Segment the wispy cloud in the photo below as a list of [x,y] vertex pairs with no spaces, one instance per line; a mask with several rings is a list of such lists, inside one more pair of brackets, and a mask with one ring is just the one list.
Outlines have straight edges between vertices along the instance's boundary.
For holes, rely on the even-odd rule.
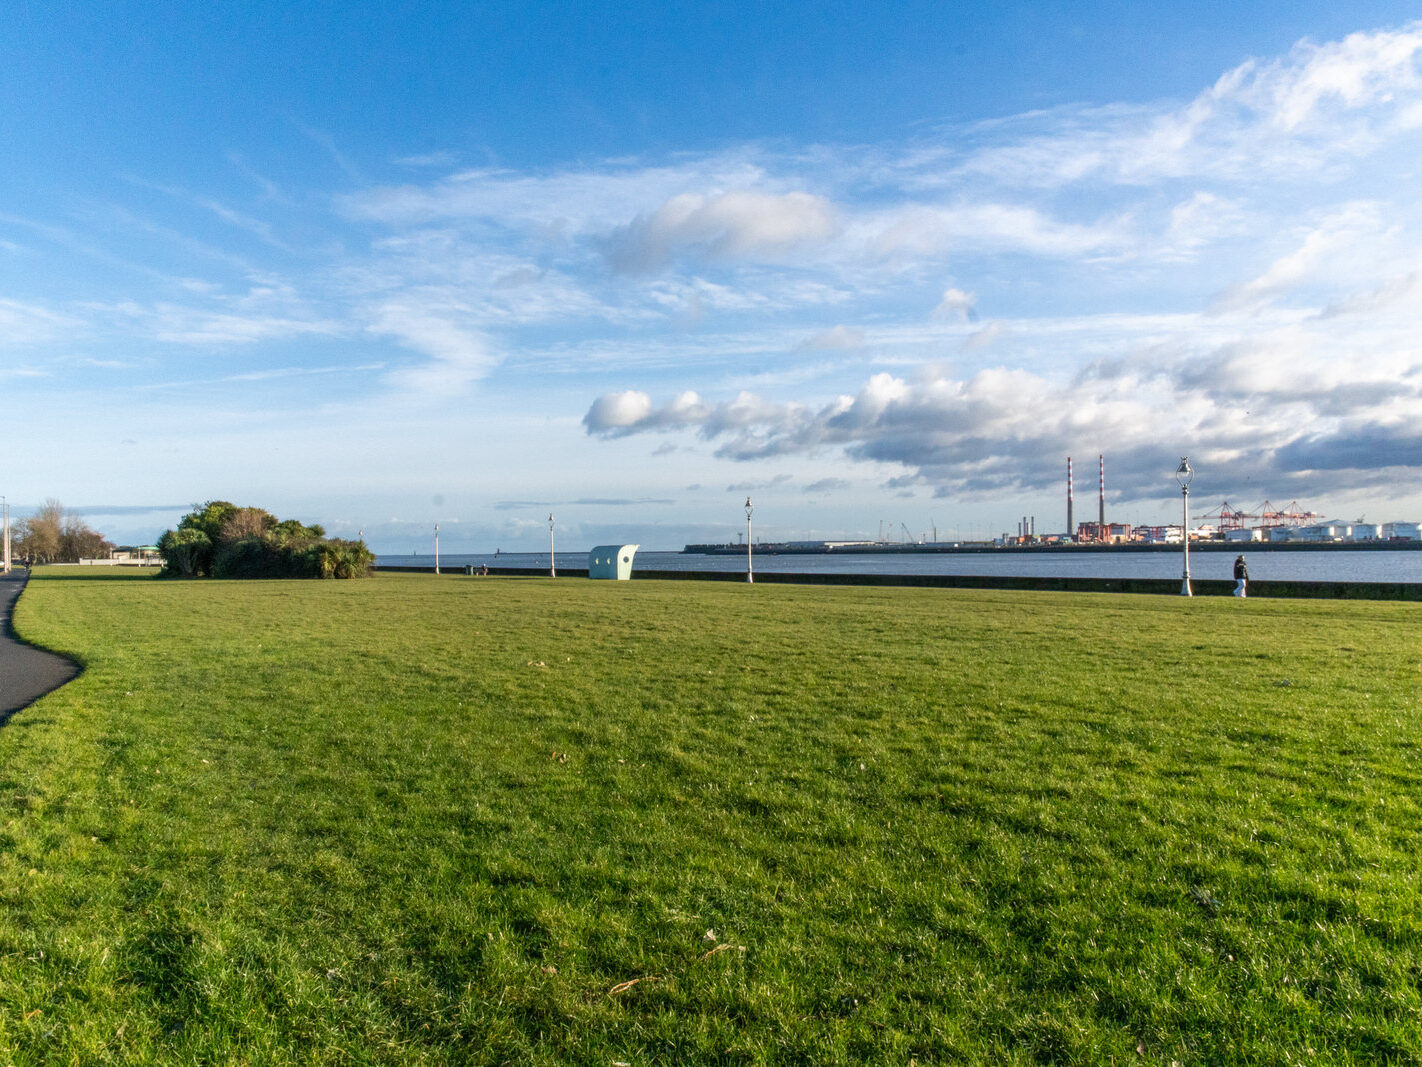
[[1301,42],[1287,56],[1271,61],[1250,60],[1231,70],[1189,102],[1179,106],[1077,109],[1040,113],[978,130],[989,143],[953,169],[959,174],[986,177],[997,183],[1046,187],[1095,181],[1138,186],[1189,177],[1256,183],[1264,179],[1289,183],[1362,157],[1396,132],[1412,128],[1420,88],[1419,57],[1422,53],[1422,22],[1398,30],[1356,33],[1334,43]]
[[0,345],[28,345],[52,340],[59,336],[70,336],[81,324],[72,317],[32,304],[0,298]]
[[838,325],[807,338],[797,344],[797,348],[812,351],[855,351],[865,347],[865,334],[861,328]]
[[483,336],[467,323],[463,308],[438,301],[428,302],[416,299],[390,299],[375,309],[368,329],[371,333],[394,338],[400,345],[429,358],[423,363],[406,365],[390,372],[390,380],[402,390],[425,395],[445,397],[462,392],[475,382],[485,377],[497,363],[497,357]]
[[681,193],[615,231],[607,240],[610,260],[617,269],[641,274],[664,266],[680,254],[717,259],[777,257],[800,246],[829,239],[835,229],[835,210],[825,198],[800,191],[776,195],[754,190],[739,190],[708,197],[698,193]]
[[141,391],[156,391],[189,389],[199,386],[215,386],[246,383],[273,382],[285,379],[320,377],[336,375],[359,375],[382,371],[386,365],[382,363],[337,366],[276,368],[225,375],[207,379],[192,379],[181,381],[141,382],[134,387]]

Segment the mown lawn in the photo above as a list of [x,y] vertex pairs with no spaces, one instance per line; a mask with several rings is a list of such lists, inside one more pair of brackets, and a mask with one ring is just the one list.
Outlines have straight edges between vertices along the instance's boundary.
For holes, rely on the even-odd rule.
[[429,1063],[1414,1063],[1422,1061],[1422,606],[1401,604],[725,584],[391,576],[356,582],[174,582],[53,569],[32,581],[15,619],[26,637],[81,658],[86,673],[0,730],[0,1062]]

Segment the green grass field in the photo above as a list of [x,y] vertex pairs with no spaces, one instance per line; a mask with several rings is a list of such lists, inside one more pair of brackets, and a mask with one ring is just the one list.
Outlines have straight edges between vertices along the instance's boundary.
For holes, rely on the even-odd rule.
[[661,582],[384,577],[358,582],[179,582],[55,569],[36,576],[16,612],[21,633],[82,660],[85,674],[0,730],[0,1063],[1160,1063],[1422,1063],[1422,605]]

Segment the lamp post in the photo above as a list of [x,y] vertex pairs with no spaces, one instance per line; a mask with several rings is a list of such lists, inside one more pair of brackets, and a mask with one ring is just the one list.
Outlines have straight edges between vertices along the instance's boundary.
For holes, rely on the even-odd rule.
[[550,577],[556,578],[556,560],[554,542],[554,517],[551,512],[548,518],[550,537]]
[[9,574],[12,566],[11,555],[11,540],[8,516],[8,505],[7,498],[0,496],[0,518],[3,522],[3,547],[0,551],[0,573]]
[[440,572],[439,555],[439,526],[435,523],[434,530],[434,573],[438,576]]
[[1188,457],[1182,457],[1175,476],[1182,489],[1182,530],[1183,552],[1183,568],[1181,596],[1193,596],[1190,583],[1189,556],[1189,521],[1188,510],[1189,486],[1194,474],[1188,462]]
[[752,525],[753,503],[748,495],[745,508],[747,523],[746,539],[747,555],[747,583],[754,583],[753,570]]

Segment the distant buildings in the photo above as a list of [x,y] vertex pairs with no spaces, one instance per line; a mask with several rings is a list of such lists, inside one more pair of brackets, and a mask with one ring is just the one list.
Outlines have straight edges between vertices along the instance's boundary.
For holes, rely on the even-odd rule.
[[[1210,541],[1245,544],[1256,543],[1370,543],[1422,540],[1422,526],[1414,522],[1395,522],[1380,524],[1325,521],[1306,525],[1218,526],[1207,523],[1191,528],[1189,537],[1192,542]],[[1180,544],[1183,538],[1181,525],[1133,526],[1128,524],[1087,522],[1078,524],[1074,539],[1077,544]],[[1052,543],[1066,540],[1061,534],[1030,538],[1034,543]],[[1015,543],[1028,543],[1029,539],[1021,538]]]
[[1325,522],[1305,526],[1276,528],[1270,540],[1290,542],[1349,542],[1416,541],[1422,539],[1418,523],[1408,522],[1395,522],[1383,524]]

